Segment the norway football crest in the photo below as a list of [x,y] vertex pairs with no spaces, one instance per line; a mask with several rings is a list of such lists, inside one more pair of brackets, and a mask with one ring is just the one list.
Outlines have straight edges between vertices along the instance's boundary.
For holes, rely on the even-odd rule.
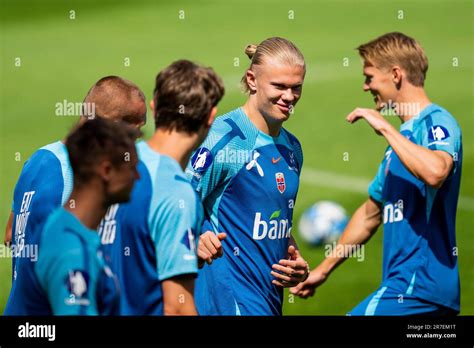
[[286,187],[285,178],[284,179],[284,174],[280,172],[276,173],[275,175],[277,187],[280,193],[282,193],[285,191]]

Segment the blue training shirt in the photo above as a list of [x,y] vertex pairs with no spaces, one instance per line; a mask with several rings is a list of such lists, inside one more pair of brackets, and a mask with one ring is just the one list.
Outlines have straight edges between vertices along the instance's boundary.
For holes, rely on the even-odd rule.
[[113,272],[117,274],[121,286],[120,315],[163,315],[162,281],[181,275],[197,273],[197,241],[196,234],[200,229],[203,219],[203,210],[199,199],[187,180],[183,171],[177,161],[165,155],[161,155],[150,148],[146,142],[142,141],[136,145],[139,161],[137,166],[140,177],[135,183],[129,202],[111,206],[99,228],[102,246],[106,259],[110,261]]
[[33,240],[38,246],[38,258],[32,262],[33,267],[25,267],[17,280],[15,301],[10,302],[5,314],[10,315],[82,315],[115,314],[118,308],[119,289],[118,284],[110,269],[106,266],[99,250],[100,243],[97,231],[88,229],[70,212],[60,207],[49,216],[41,233],[35,234]]
[[72,190],[73,176],[66,147],[60,140],[38,149],[25,163],[14,190],[14,196],[12,210],[14,216],[12,228],[12,287],[6,307],[6,312],[12,303],[16,301],[16,280],[24,267],[31,267],[31,254],[35,252],[33,240],[37,237],[35,233],[40,233],[48,216],[52,211],[66,202]]
[[450,175],[439,189],[433,188],[418,179],[406,169],[395,152],[389,145],[375,178],[369,187],[369,196],[383,205],[384,238],[383,275],[382,285],[406,294],[459,311],[460,307],[460,288],[455,230],[455,222],[460,183],[462,163],[462,140],[460,128],[453,116],[446,110],[435,104],[431,104],[418,115],[401,125],[400,132],[414,143],[432,150],[445,151],[453,157],[454,165]]
[[212,126],[208,136],[200,148],[194,154],[187,168],[188,178],[203,202],[206,218],[203,230],[227,233],[227,238],[222,241],[224,253],[223,257],[214,261],[211,266],[206,264],[200,272],[196,284],[195,296],[198,312],[202,315],[281,315],[283,290],[272,284],[272,265],[287,257],[288,244],[291,234],[293,211],[298,189],[303,159],[301,147],[297,139],[282,127],[279,136],[274,138],[258,130],[244,112],[242,108],[238,108],[218,118]]

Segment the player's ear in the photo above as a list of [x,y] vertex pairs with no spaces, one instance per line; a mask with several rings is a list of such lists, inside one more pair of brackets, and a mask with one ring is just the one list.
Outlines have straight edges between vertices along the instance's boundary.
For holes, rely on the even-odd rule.
[[104,181],[109,182],[110,180],[111,175],[113,167],[112,163],[109,161],[106,160],[101,162],[100,163],[97,170],[99,175]]
[[153,113],[155,108],[154,102],[154,98],[150,100],[150,104],[148,105],[150,105],[150,109],[151,109]]
[[211,110],[207,123],[208,128],[210,128],[215,119],[215,117],[217,113],[217,106],[214,106]]
[[256,84],[256,76],[254,71],[249,69],[248,69],[246,73],[246,78],[247,84],[251,92],[256,92],[257,89]]
[[392,69],[392,81],[395,83],[393,84],[399,85],[402,79],[402,69],[398,66],[394,66]]

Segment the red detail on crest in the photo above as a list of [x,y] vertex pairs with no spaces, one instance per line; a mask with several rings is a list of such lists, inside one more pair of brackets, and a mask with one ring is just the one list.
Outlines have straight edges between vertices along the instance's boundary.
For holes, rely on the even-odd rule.
[[277,186],[278,189],[280,193],[283,193],[285,191],[286,187],[286,185],[284,175],[283,173],[279,172],[280,173],[276,173],[275,175]]

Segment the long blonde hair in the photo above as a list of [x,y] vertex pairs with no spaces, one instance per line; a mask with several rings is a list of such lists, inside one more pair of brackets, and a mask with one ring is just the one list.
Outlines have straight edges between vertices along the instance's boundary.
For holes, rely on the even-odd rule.
[[[293,66],[301,66],[306,72],[306,66],[303,54],[301,52],[291,41],[280,37],[272,37],[263,41],[258,45],[250,44],[246,46],[245,53],[251,61],[249,68],[246,70],[252,70],[253,65],[263,65],[266,58],[271,58],[283,63]],[[242,87],[245,92],[251,92],[247,83],[246,73],[241,80]]]

